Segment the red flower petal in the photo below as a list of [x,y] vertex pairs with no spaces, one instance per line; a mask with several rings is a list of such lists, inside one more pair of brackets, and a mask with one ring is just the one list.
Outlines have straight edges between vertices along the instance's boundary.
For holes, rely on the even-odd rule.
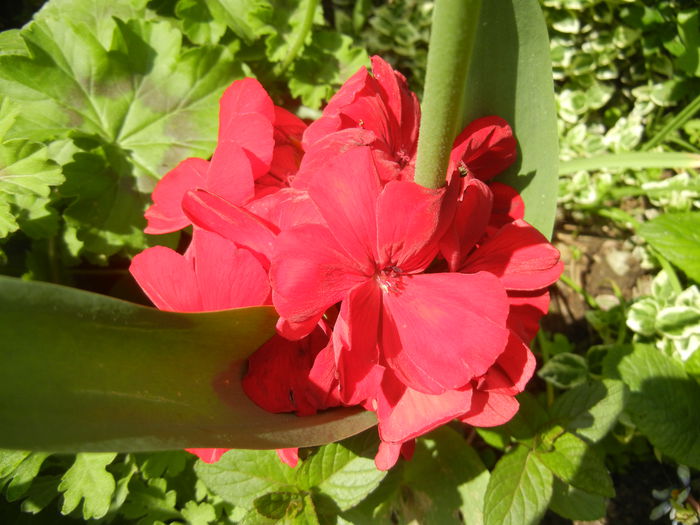
[[472,389],[448,390],[441,394],[436,395],[426,394],[405,386],[388,371],[383,378],[381,394],[377,400],[378,405],[377,412],[380,436],[383,441],[396,442],[403,442],[421,435],[463,414],[469,410],[471,405]]
[[388,291],[383,294],[382,347],[386,360],[404,384],[422,392],[434,394],[461,387],[475,377],[483,375],[505,349],[509,331],[504,328],[508,310],[507,297],[498,280],[489,274],[483,272],[478,274],[464,274],[452,273],[405,276],[396,285],[397,292]]
[[377,258],[376,253],[377,224],[376,211],[377,197],[380,191],[380,184],[369,148],[356,148],[330,161],[327,166],[327,173],[322,177],[316,177],[311,183],[309,191],[311,197],[328,225],[329,229],[342,247],[355,261],[369,273],[373,273],[374,262]]
[[130,266],[130,272],[155,306],[162,310],[184,312],[194,312],[202,310],[198,286],[192,262],[176,252],[168,248],[160,246],[155,246],[145,250],[134,257]]
[[195,455],[199,458],[206,463],[214,463],[218,461],[224,453],[232,449],[214,448],[193,448],[184,450],[191,453]]
[[[205,189],[225,199],[233,204],[242,205],[249,201],[254,196],[254,187],[253,174],[249,157],[237,143],[231,142],[219,142],[210,162]],[[192,186],[191,191],[197,188]]]
[[298,448],[289,448],[287,449],[277,449],[276,452],[280,460],[287,465],[292,468],[296,467],[299,461]]
[[367,281],[354,287],[342,303],[340,315],[337,320],[333,332],[334,351],[336,356],[336,364],[339,377],[341,400],[348,405],[355,405],[374,395],[379,385],[383,368],[378,366],[379,356],[377,342],[380,300],[381,295],[378,287],[374,281]]
[[266,267],[271,256],[275,240],[275,234],[255,216],[246,210],[227,201],[218,196],[202,190],[188,192],[183,199],[183,210],[195,225],[206,230],[216,233],[240,246],[248,249],[259,255],[259,259]]
[[527,383],[534,373],[536,365],[535,357],[530,350],[517,335],[511,332],[506,350],[499,357],[496,362],[485,375],[483,381],[479,386],[479,390],[508,395],[514,395],[523,391]]
[[507,122],[502,118],[495,116],[488,116],[473,121],[465,128],[455,140],[450,158],[452,170],[456,169],[460,162],[464,162],[467,168],[472,175],[482,180],[487,181],[510,166],[515,160],[517,156],[517,143]]
[[207,161],[197,158],[188,158],[180,163],[160,180],[152,193],[153,205],[149,207],[145,214],[148,224],[144,231],[149,234],[161,234],[176,231],[188,226],[190,222],[183,212],[181,204],[184,195],[188,190],[206,187],[206,175],[209,165]]
[[277,239],[275,250],[270,270],[270,276],[273,292],[273,302],[280,316],[294,323],[303,323],[313,319],[318,320],[329,307],[343,299],[354,286],[368,280],[362,269],[346,254],[326,227],[318,225],[307,225],[281,233]]
[[502,227],[494,236],[487,239],[465,262],[460,271],[466,273],[486,271],[499,277],[504,287],[509,290],[537,290],[550,285],[558,279],[562,271],[562,266],[559,262],[560,255],[557,249],[549,243],[545,237],[534,228],[522,220],[517,220]]
[[549,294],[546,289],[533,292],[508,292],[508,298],[511,306],[507,323],[508,328],[512,330],[524,341],[529,343],[536,335],[539,329],[539,322],[542,316],[547,313],[549,305]]
[[232,242],[216,234],[197,229],[194,233],[192,244],[194,249],[195,271],[198,287],[200,291],[202,309],[208,311],[269,304],[270,288],[267,273],[255,256],[246,250],[237,248]]
[[472,408],[468,413],[461,418],[463,422],[476,427],[490,427],[502,425],[507,422],[517,413],[519,406],[518,401],[512,396],[475,390],[473,395]]
[[395,266],[406,272],[422,271],[430,264],[438,251],[438,240],[442,237],[445,225],[449,224],[449,220],[439,220],[447,214],[448,218],[451,212],[443,209],[445,189],[427,189],[412,182],[394,181],[385,186],[377,201],[377,240],[379,256],[379,268]]

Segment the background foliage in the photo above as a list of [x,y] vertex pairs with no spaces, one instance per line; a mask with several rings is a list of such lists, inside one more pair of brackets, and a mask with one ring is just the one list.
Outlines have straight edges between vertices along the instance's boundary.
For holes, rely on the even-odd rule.
[[[698,519],[692,504],[700,458],[697,438],[700,365],[700,238],[700,117],[700,15],[694,0],[542,0],[551,40],[560,139],[560,212],[555,234],[568,266],[564,281],[554,292],[553,311],[535,346],[540,366],[515,419],[501,428],[472,430],[455,424],[418,441],[415,457],[386,474],[375,470],[371,458],[377,439],[372,430],[340,443],[302,451],[301,465],[293,470],[279,463],[274,452],[231,451],[217,464],[207,466],[185,452],[69,455],[0,451],[0,520],[13,524],[97,519],[109,523],[424,523],[511,524],[597,519],[607,514],[612,523],[642,523],[652,510],[688,524]],[[402,70],[415,90],[422,91],[432,3],[415,0],[372,1],[368,0],[283,0],[223,0],[50,0],[29,25],[17,30],[40,5],[28,0],[3,16],[0,43],[0,245],[3,274],[73,285],[139,301],[125,271],[129,256],[156,242],[177,246],[177,236],[153,238],[142,234],[148,195],[158,178],[185,156],[208,156],[215,142],[217,97],[234,78],[257,75],[278,103],[310,119],[347,76],[376,52]],[[641,472],[656,473],[646,485],[628,485]]]

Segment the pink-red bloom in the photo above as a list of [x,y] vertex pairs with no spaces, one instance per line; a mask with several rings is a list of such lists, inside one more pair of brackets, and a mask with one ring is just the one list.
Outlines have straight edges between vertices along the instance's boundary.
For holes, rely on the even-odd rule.
[[[390,468],[400,456],[411,457],[415,438],[455,418],[473,426],[494,426],[506,422],[519,410],[516,398],[534,372],[535,360],[528,347],[549,304],[546,288],[558,278],[562,269],[557,250],[524,219],[524,203],[514,189],[491,180],[516,160],[516,141],[506,121],[493,115],[472,121],[453,142],[445,189],[431,190],[413,183],[420,108],[403,77],[377,56],[372,58],[372,72],[362,67],[331,100],[320,119],[308,126],[273,103],[255,79],[236,81],[222,96],[218,145],[211,160],[186,159],[162,179],[153,194],[154,204],[147,212],[149,233],[163,233],[194,225],[192,242],[183,256],[162,246],[148,249],[133,260],[132,273],[158,308],[179,311],[202,311],[272,303],[280,315],[277,334],[251,357],[242,388],[265,410],[306,415],[337,405],[360,405],[376,413],[381,441],[375,462],[380,469]],[[226,449],[195,449],[204,461],[215,461]],[[287,463],[296,464],[296,448],[277,452]]]

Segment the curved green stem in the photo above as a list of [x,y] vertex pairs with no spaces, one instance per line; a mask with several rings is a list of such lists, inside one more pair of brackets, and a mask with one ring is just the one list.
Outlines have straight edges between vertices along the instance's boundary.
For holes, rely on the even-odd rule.
[[296,37],[283,61],[279,67],[279,74],[283,73],[291,64],[295,59],[301,50],[308,35],[312,28],[315,15],[319,0],[309,0],[307,6],[302,25],[296,36]]
[[446,172],[453,143],[463,119],[463,99],[475,40],[482,0],[437,0],[435,4],[430,41],[418,144],[415,177],[415,182],[428,188],[439,188],[445,184]]

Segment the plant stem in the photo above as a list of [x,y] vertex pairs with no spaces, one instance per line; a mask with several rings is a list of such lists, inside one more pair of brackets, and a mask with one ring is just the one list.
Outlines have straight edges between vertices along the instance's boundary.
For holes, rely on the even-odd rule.
[[469,68],[471,61],[481,6],[481,0],[437,0],[434,9],[428,56],[426,77],[416,161],[415,182],[427,188],[439,188],[445,184],[450,153],[453,143],[463,119],[463,102]]
[[296,37],[283,61],[279,67],[278,74],[283,73],[291,64],[295,59],[302,48],[307,37],[312,28],[315,15],[319,0],[309,0],[302,25]]
[[647,151],[661,144],[666,140],[667,136],[682,126],[695,115],[694,114],[700,110],[700,94],[694,100],[689,103],[686,107],[667,123],[658,133],[642,146],[642,150]]

